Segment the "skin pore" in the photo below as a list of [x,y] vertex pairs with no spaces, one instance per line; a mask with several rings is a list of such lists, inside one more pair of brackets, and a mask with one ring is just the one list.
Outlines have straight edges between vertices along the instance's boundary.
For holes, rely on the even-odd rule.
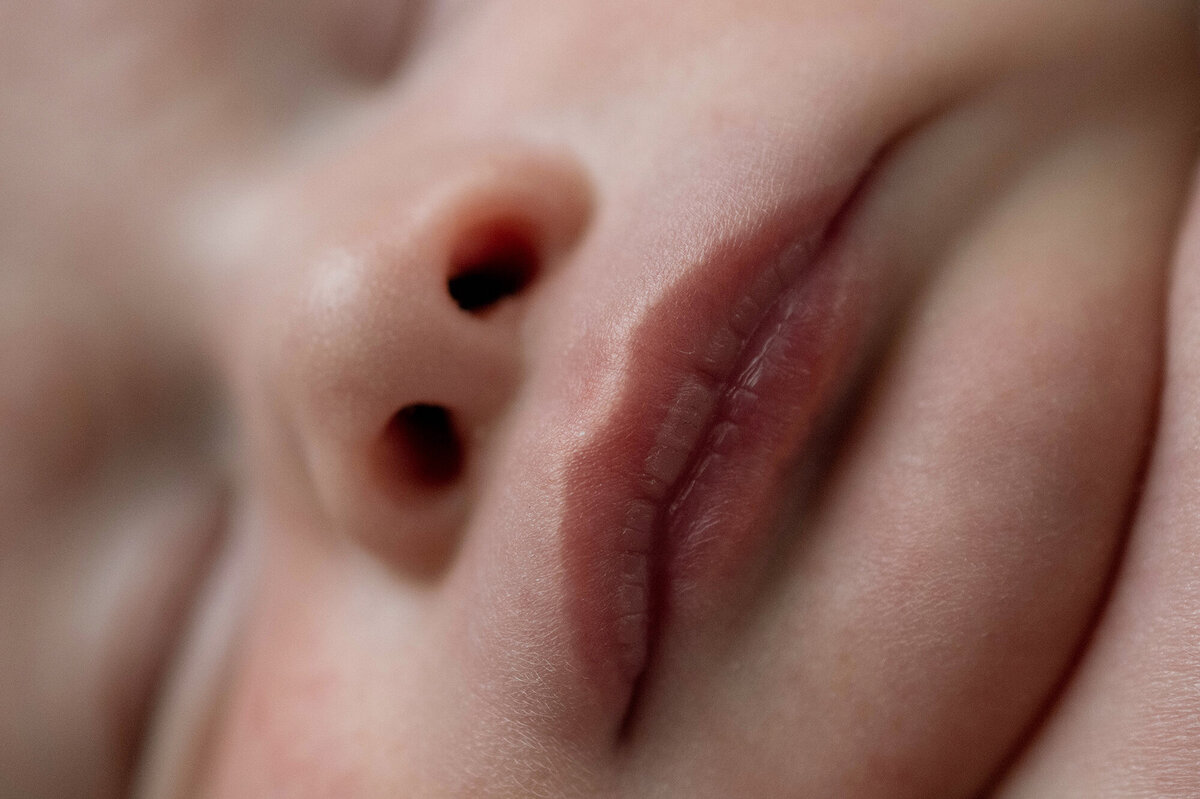
[[0,796],[875,796],[1193,796],[1198,753],[1195,566],[1198,214],[1185,215],[1200,113],[1196,3],[1004,0],[641,3],[107,0],[90,4],[11,4],[0,12],[0,197],[0,464]]

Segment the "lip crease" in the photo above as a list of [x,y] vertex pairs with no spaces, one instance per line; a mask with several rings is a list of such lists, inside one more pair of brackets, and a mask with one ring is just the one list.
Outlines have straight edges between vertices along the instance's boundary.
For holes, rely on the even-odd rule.
[[837,240],[847,212],[866,179],[794,201],[748,230],[735,232],[669,290],[632,333],[623,389],[615,408],[570,463],[571,486],[564,521],[564,552],[577,650],[592,682],[609,701],[628,709],[660,628],[678,614],[694,612],[744,572],[748,559],[766,545],[772,502],[821,413],[829,407],[862,331],[868,289]]

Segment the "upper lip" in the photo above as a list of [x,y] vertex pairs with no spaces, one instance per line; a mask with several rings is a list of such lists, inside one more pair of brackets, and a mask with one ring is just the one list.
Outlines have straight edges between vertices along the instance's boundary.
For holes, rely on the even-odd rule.
[[659,627],[689,613],[686,596],[709,596],[737,578],[766,535],[766,517],[786,470],[805,443],[818,416],[829,407],[863,325],[863,286],[838,240],[845,216],[866,180],[865,172],[854,183],[807,195],[724,241],[699,265],[686,271],[635,329],[619,400],[573,458],[567,472],[572,478],[563,519],[565,565],[570,586],[570,606],[580,657],[600,690],[628,702],[647,665]]

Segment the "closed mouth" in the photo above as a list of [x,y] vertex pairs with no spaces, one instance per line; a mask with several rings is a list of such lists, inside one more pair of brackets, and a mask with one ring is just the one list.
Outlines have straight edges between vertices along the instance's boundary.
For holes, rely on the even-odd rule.
[[619,401],[567,469],[571,479],[564,522],[564,547],[579,654],[599,692],[630,707],[654,655],[654,645],[662,629],[727,589],[769,537],[769,513],[785,486],[788,471],[811,436],[816,421],[834,401],[863,336],[869,287],[840,238],[848,212],[866,183],[866,169],[853,183],[803,197],[727,240],[674,284],[633,333]]

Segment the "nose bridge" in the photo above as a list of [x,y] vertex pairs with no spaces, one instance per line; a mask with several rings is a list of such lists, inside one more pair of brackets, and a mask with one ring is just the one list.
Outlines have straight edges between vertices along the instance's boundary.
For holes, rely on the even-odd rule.
[[273,372],[289,440],[298,442],[311,492],[336,534],[349,535],[397,569],[429,574],[445,564],[472,512],[477,481],[497,443],[499,426],[523,378],[522,322],[547,275],[560,267],[583,232],[590,212],[589,191],[580,169],[566,158],[510,149],[481,147],[423,160],[393,193],[369,184],[346,200],[330,200],[354,212],[316,247],[291,296]]

